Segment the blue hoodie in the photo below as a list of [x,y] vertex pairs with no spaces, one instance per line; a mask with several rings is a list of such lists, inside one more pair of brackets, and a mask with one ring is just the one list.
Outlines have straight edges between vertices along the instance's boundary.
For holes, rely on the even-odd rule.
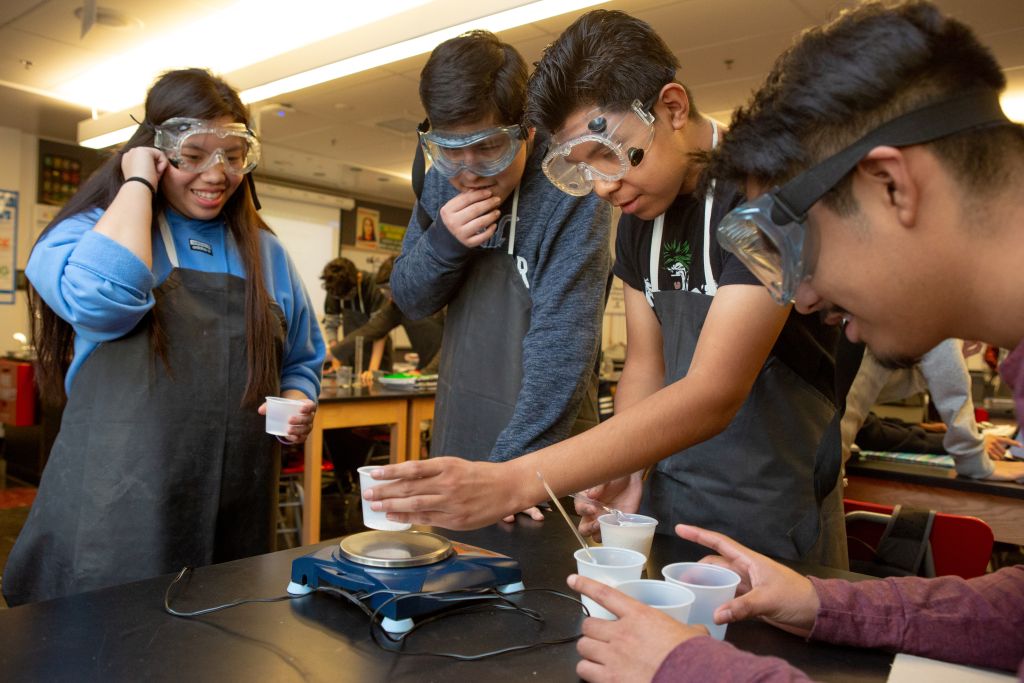
[[[30,257],[25,274],[44,301],[62,318],[70,323],[75,331],[74,356],[65,379],[65,390],[70,394],[74,377],[84,361],[99,344],[117,339],[129,333],[155,304],[153,290],[167,278],[172,268],[158,230],[154,230],[152,242],[153,270],[124,246],[92,229],[104,213],[102,209],[93,209],[61,221],[38,240]],[[266,290],[285,315],[287,323],[280,390],[297,389],[314,401],[318,398],[325,347],[311,304],[294,265],[276,236],[261,230],[261,248]],[[189,219],[169,209],[166,213],[181,268],[246,277],[240,256],[223,220],[204,221]]]

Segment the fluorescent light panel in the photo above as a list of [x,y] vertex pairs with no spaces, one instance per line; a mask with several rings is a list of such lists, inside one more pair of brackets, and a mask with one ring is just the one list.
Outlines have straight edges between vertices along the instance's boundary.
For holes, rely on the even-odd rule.
[[246,103],[262,101],[286,93],[296,91],[431,51],[438,44],[472,29],[480,29],[498,32],[519,26],[606,2],[608,0],[541,0],[532,3],[474,20],[381,48],[243,91],[239,94]]
[[1001,107],[1008,118],[1016,122],[1024,124],[1024,91],[1018,90],[1016,91],[1009,91],[1003,94],[1000,99]]
[[[284,93],[296,91],[431,51],[439,43],[472,29],[482,29],[498,32],[606,2],[609,0],[541,0],[404,41],[245,90],[240,93],[243,102],[248,103],[263,101]],[[130,127],[117,132],[124,136],[117,139],[111,137],[114,133],[89,138],[80,142],[83,146],[101,148],[127,140],[134,128]],[[118,110],[137,104],[138,94],[145,91],[153,80],[154,72],[147,75],[144,87],[132,86],[130,97],[117,96]],[[101,77],[111,84],[126,78],[123,72],[125,62],[130,62],[130,57],[123,55],[111,62],[117,64],[117,75],[112,71],[104,71]],[[405,3],[385,3],[391,11],[376,18],[364,20],[364,24],[421,4],[428,0],[411,0]],[[246,65],[238,62],[230,68],[223,68],[210,61],[202,62],[191,49],[188,55],[191,63],[206,63],[217,73],[226,73]],[[353,3],[324,0],[324,4],[332,8],[331,14],[352,12]],[[230,35],[243,35],[221,17],[219,40],[229,45],[222,34],[226,26],[231,26]],[[276,35],[278,25],[264,16],[260,23],[273,27]],[[350,17],[341,21],[348,31],[354,26]],[[147,42],[144,52],[160,52]],[[318,16],[317,24],[330,25],[337,22],[322,20]],[[256,61],[265,59],[273,54],[262,52]],[[276,0],[260,0],[261,4],[280,3]],[[172,41],[180,48],[181,39],[175,36]],[[83,88],[83,97],[93,85]],[[304,35],[303,43],[314,42]],[[274,40],[267,39],[263,44],[273,44]],[[112,96],[108,100],[108,105],[116,99]],[[247,41],[260,46],[260,41]],[[290,45],[288,49],[294,49],[300,45]],[[400,6],[401,10],[394,10],[394,6]],[[277,50],[276,55],[286,50]]]
[[283,3],[278,0],[241,0],[232,6],[204,17],[189,25],[149,40],[134,49],[96,66],[73,80],[59,86],[55,91],[61,97],[101,111],[118,111],[137,104],[159,74],[170,69],[201,65],[217,73],[228,73],[336,35],[341,35],[423,4],[429,0],[389,0],[385,2],[344,2],[337,0],[307,0]]

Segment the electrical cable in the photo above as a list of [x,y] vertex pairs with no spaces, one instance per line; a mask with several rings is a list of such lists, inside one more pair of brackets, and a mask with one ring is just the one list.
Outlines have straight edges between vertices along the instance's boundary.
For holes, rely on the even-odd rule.
[[[421,651],[396,650],[387,646],[405,643],[405,639],[425,625],[446,617],[490,609],[510,611],[523,615],[536,622],[544,623],[544,617],[539,611],[515,604],[509,597],[529,593],[547,593],[575,602],[583,608],[584,614],[589,616],[589,612],[578,597],[552,589],[524,589],[504,594],[493,588],[469,588],[452,591],[400,592],[381,590],[368,593],[354,593],[332,586],[319,586],[313,591],[337,595],[359,608],[370,620],[370,639],[382,650],[395,654],[444,657],[464,661],[475,661],[504,654],[576,641],[583,633],[575,633],[565,637],[506,647],[496,650],[473,654]],[[442,602],[465,603],[432,615],[421,617],[408,631],[396,636],[383,629],[381,612],[389,605],[405,599],[426,597]],[[184,567],[167,587],[164,597],[164,611],[176,617],[197,617],[249,603],[268,603],[300,598],[306,596],[287,594],[273,597],[240,599],[228,603],[190,612],[178,611],[171,607],[171,595],[175,586],[191,571],[193,567]],[[365,602],[381,593],[390,596],[373,610]],[[383,641],[377,632],[383,633]]]

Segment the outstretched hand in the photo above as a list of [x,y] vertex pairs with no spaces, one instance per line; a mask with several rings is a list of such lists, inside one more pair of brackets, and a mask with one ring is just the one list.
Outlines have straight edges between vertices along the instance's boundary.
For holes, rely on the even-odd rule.
[[722,624],[756,618],[762,618],[787,631],[806,637],[813,627],[820,603],[817,593],[807,578],[769,558],[751,550],[724,535],[693,526],[678,524],[675,528],[677,535],[684,539],[707,547],[717,552],[718,556],[706,556],[702,561],[731,569],[741,577],[736,597],[718,608],[714,614],[715,623]]
[[527,509],[533,501],[521,499],[523,477],[513,474],[514,463],[473,462],[453,457],[439,457],[379,467],[372,472],[373,479],[398,480],[391,483],[378,485],[363,492],[363,497],[371,502],[371,509],[386,512],[389,520],[406,523],[436,526],[455,530],[479,528],[494,523],[506,516]]

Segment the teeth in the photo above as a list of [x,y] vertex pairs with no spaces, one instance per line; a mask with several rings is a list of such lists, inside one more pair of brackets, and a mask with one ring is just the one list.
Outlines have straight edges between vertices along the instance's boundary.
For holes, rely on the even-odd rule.
[[217,199],[221,194],[221,192],[205,192],[196,190],[192,190],[192,192],[202,199],[211,200]]

